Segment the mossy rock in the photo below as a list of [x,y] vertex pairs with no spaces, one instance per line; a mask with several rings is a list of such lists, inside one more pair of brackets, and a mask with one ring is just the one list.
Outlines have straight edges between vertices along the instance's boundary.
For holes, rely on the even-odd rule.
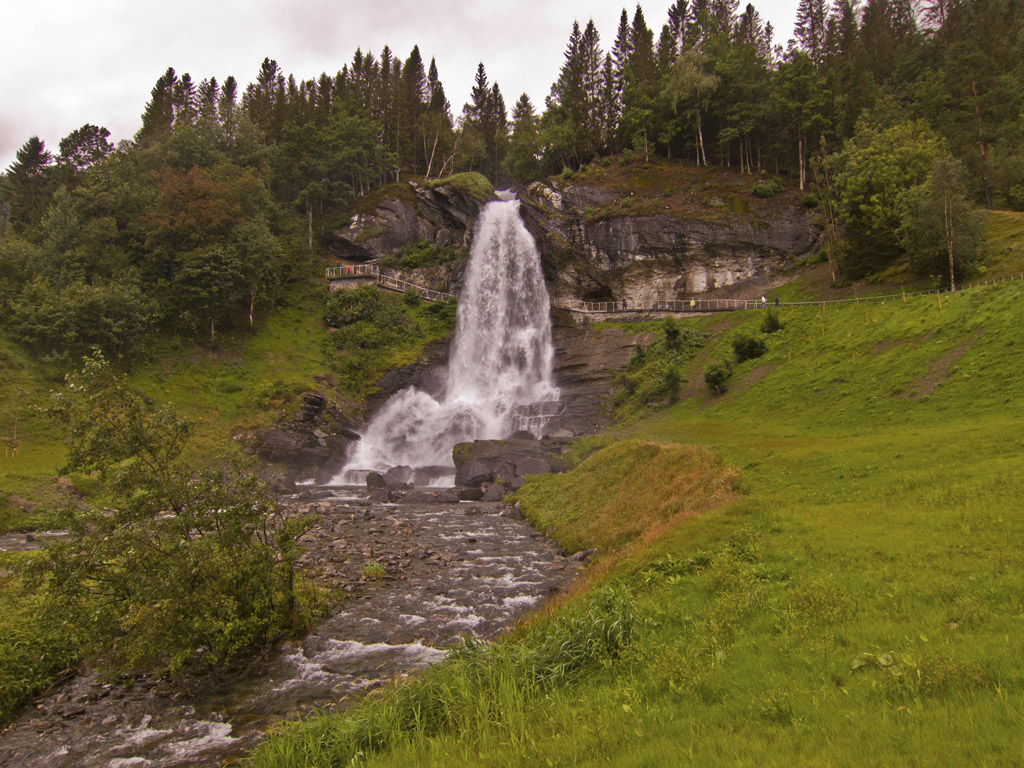
[[429,188],[434,189],[450,185],[468,194],[474,199],[482,203],[495,199],[494,187],[486,177],[476,172],[466,172],[439,179],[428,183]]

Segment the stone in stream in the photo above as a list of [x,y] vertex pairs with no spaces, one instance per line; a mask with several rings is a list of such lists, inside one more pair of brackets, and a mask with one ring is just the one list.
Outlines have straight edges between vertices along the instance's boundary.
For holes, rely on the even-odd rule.
[[410,483],[413,477],[413,469],[408,466],[403,465],[391,467],[384,473],[383,477],[388,486],[402,487],[406,484]]
[[503,500],[506,494],[504,486],[499,483],[491,483],[483,485],[483,494],[482,501],[487,501],[494,502]]
[[477,501],[482,500],[484,494],[482,488],[478,486],[474,487],[457,488],[458,499],[461,501]]
[[520,475],[566,472],[569,467],[561,456],[563,448],[561,442],[512,438],[504,440],[477,440],[471,443],[459,443],[453,450],[453,460],[456,466],[456,486],[475,486],[485,482],[501,480],[508,482]]
[[371,491],[386,488],[387,483],[383,475],[377,472],[370,471],[366,477],[366,488]]
[[443,491],[414,491],[405,495],[400,499],[400,503],[407,504],[457,504],[460,500],[457,494],[445,490]]
[[485,464],[478,462],[470,462],[464,465],[456,467],[456,485],[465,486],[478,486],[485,482],[490,482],[493,478],[491,469]]

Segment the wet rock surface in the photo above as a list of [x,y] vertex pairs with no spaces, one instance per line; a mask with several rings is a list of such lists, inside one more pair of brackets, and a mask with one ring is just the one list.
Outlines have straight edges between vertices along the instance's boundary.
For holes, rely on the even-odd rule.
[[457,444],[452,451],[455,465],[455,485],[463,487],[483,487],[484,500],[501,500],[501,497],[488,499],[487,494],[492,484],[506,484],[517,478],[535,474],[560,473],[568,470],[568,465],[561,457],[566,445],[564,441],[515,438],[501,440],[480,440]]
[[634,304],[708,294],[725,287],[773,278],[776,285],[784,279],[781,273],[815,247],[817,234],[811,213],[797,205],[772,204],[769,209],[739,214],[716,208],[703,210],[703,215],[684,217],[672,215],[622,215],[589,218],[585,212],[616,199],[610,191],[576,184],[561,185],[558,191],[539,182],[521,193],[523,217],[541,252],[549,291],[553,299],[626,300]]
[[569,582],[580,562],[562,556],[555,545],[525,523],[515,509],[500,503],[475,502],[386,505],[368,503],[366,489],[339,489],[321,498],[289,503],[294,512],[317,515],[318,524],[306,534],[302,565],[320,584],[345,599],[306,638],[282,642],[265,657],[232,674],[171,684],[153,680],[105,682],[89,670],[60,686],[0,732],[0,766],[27,768],[99,768],[213,766],[252,747],[269,724],[314,710],[346,708],[367,690],[440,660],[463,636],[490,637],[509,627],[521,614]]

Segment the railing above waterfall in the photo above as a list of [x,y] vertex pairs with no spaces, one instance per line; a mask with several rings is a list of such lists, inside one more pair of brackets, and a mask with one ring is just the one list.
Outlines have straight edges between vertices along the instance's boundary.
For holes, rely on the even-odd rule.
[[559,298],[552,301],[554,306],[574,312],[589,313],[646,312],[701,312],[733,311],[756,308],[763,305],[757,300],[731,299],[702,299],[634,301],[621,300],[617,301],[586,301],[574,299]]
[[424,287],[394,276],[381,272],[377,265],[343,265],[327,268],[325,276],[330,282],[371,278],[379,287],[396,292],[404,293],[411,290],[419,295],[422,299],[430,302],[448,299],[457,299],[456,295]]

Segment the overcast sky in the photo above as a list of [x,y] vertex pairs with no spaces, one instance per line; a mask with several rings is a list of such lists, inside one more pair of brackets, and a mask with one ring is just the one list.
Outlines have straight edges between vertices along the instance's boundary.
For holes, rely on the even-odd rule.
[[[498,82],[509,110],[522,92],[528,93],[539,111],[558,72],[573,20],[595,19],[605,51],[613,44],[623,0],[521,0],[501,3],[490,0],[213,0],[178,0],[166,3],[135,0],[44,0],[38,2],[4,2],[0,32],[0,170],[12,164],[16,150],[32,135],[38,135],[54,153],[61,138],[86,122],[108,127],[114,141],[134,135],[154,83],[169,65],[195,80],[234,75],[242,87],[254,79],[264,57],[275,58],[284,72],[301,80],[339,71],[358,47],[378,55],[386,43],[403,61],[418,43],[426,66],[434,56],[455,115],[468,99],[477,63],[483,61],[491,82]],[[797,0],[762,0],[754,6],[775,27],[775,40],[784,44],[791,36]],[[671,1],[641,2],[648,25],[658,34]],[[632,19],[635,0],[626,5]]]

